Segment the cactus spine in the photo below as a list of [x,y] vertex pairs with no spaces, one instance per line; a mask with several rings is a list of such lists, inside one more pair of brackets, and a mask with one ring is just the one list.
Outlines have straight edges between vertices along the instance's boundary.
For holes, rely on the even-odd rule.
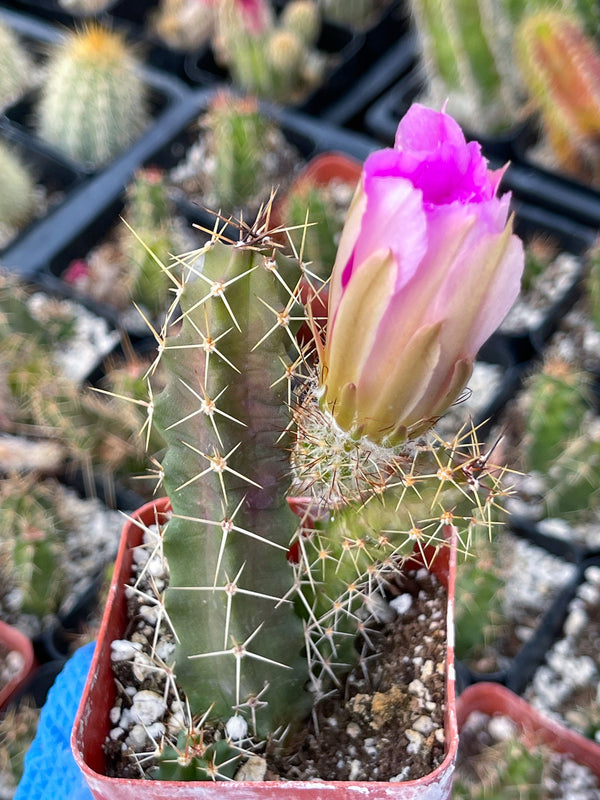
[[26,51],[12,31],[7,25],[0,23],[0,109],[2,109],[17,99],[30,85],[33,66],[30,58]]
[[0,203],[0,224],[14,228],[18,228],[25,224],[33,215],[35,207],[35,183],[27,168],[15,151],[0,142],[0,170],[1,180]]
[[540,114],[545,135],[556,159],[562,168],[583,179],[600,179],[600,151],[598,147],[598,136],[600,129],[600,56],[593,40],[587,36],[576,19],[554,11],[546,11],[523,19],[516,32],[515,45],[517,59],[531,99]]
[[146,92],[137,61],[121,36],[93,24],[81,31],[68,34],[49,59],[46,78],[37,110],[39,135],[46,141],[73,159],[97,167],[107,163],[137,138],[147,121]]

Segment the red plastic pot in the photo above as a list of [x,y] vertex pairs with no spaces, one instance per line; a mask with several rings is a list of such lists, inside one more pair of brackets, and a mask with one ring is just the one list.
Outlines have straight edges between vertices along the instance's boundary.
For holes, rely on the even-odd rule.
[[532,746],[545,745],[555,752],[567,755],[579,764],[585,765],[600,779],[600,745],[538,712],[526,701],[502,685],[491,683],[481,682],[468,687],[459,697],[457,703],[457,722],[460,731],[471,713],[478,711],[490,716],[499,715],[508,717],[517,725],[524,742]]
[[435,561],[432,570],[448,588],[448,607],[447,611],[448,645],[446,668],[446,755],[442,764],[434,771],[418,780],[401,783],[389,782],[313,782],[305,781],[228,782],[224,783],[147,781],[106,777],[103,744],[110,728],[109,712],[116,698],[110,658],[111,641],[122,637],[127,624],[127,614],[124,587],[130,577],[133,548],[141,543],[142,531],[136,519],[147,525],[162,517],[169,508],[168,499],[162,499],[145,505],[125,524],[103,619],[94,656],[72,733],[71,743],[74,755],[96,800],[137,800],[141,797],[156,800],[280,800],[353,800],[359,797],[369,800],[446,800],[451,797],[452,779],[458,744],[455,699],[454,653],[453,649],[454,589],[456,562],[456,548],[445,548]]
[[13,678],[7,683],[0,687],[0,709],[5,705],[16,691],[25,681],[34,668],[34,653],[32,644],[29,638],[15,628],[1,621],[0,622],[0,644],[4,646],[10,652],[16,652],[20,658],[20,664]]

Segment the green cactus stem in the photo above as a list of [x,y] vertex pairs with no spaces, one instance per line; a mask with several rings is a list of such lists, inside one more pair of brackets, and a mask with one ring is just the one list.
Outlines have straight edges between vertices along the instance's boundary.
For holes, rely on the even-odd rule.
[[0,195],[0,225],[18,229],[30,220],[34,213],[36,200],[34,180],[28,168],[16,152],[11,148],[0,142],[0,171],[2,175],[2,191]]
[[147,93],[138,61],[120,34],[102,28],[94,23],[82,30],[67,34],[51,55],[47,65],[47,72],[37,110],[39,136],[73,159],[95,167],[106,164],[136,139],[147,123]]
[[240,713],[269,685],[264,705],[256,715],[257,735],[267,735],[306,713],[311,701],[303,689],[305,678],[302,622],[294,615],[287,597],[293,578],[285,555],[297,522],[285,502],[286,472],[287,384],[282,378],[287,346],[292,345],[289,323],[295,305],[293,290],[297,277],[292,279],[290,295],[282,283],[281,273],[293,270],[293,264],[279,264],[269,249],[266,254],[254,244],[229,246],[214,240],[192,261],[186,259],[178,298],[181,308],[181,332],[163,342],[162,360],[169,373],[166,388],[155,400],[154,420],[168,444],[162,467],[174,514],[163,539],[171,574],[165,606],[178,638],[177,676],[195,712],[212,708],[211,716],[224,721]]
[[334,22],[350,26],[354,28],[361,28],[366,26],[373,17],[373,0],[321,0],[322,13],[325,18]]
[[0,23],[0,109],[3,109],[21,96],[31,85],[32,75],[34,68],[31,60],[25,48],[10,28],[5,23]]
[[559,359],[551,359],[546,362],[542,370],[532,376],[528,389],[528,410],[526,419],[527,435],[526,439],[528,468],[546,473],[553,462],[563,451],[570,439],[576,435],[580,428],[583,417],[589,406],[589,388],[586,374]]
[[540,115],[545,137],[560,167],[583,180],[600,180],[600,151],[598,144],[600,125],[600,57],[594,40],[586,35],[578,20],[565,14],[549,10],[523,19],[515,34],[515,53],[532,103]]

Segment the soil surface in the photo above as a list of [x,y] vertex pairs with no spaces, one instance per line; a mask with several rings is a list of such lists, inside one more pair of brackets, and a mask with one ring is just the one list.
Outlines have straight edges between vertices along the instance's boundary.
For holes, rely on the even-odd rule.
[[[424,569],[399,577],[391,590],[394,596],[388,607],[390,622],[374,630],[369,624],[369,637],[378,654],[361,642],[357,667],[347,677],[345,685],[322,700],[307,726],[303,742],[291,742],[287,757],[266,751],[267,766],[259,779],[290,780],[410,780],[432,772],[444,758],[446,611],[446,590]],[[110,715],[113,727],[105,744],[109,776],[147,778],[156,763],[149,755],[165,733],[172,731],[182,708],[165,671],[157,668],[157,659],[170,663],[174,637],[162,622],[156,637],[157,613],[149,599],[150,583],[158,604],[168,580],[168,569],[150,540],[148,549],[158,560],[154,566],[146,563],[143,549],[137,550],[134,571],[143,578],[129,595],[130,624],[123,640],[113,642],[113,662],[117,699]],[[142,725],[136,715],[143,702],[145,718]]]

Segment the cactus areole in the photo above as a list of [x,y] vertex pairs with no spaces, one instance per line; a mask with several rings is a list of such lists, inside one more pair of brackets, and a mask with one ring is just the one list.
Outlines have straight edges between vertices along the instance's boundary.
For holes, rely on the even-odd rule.
[[[453,581],[456,552],[481,527],[487,536],[495,523],[502,476],[467,424],[448,442],[429,430],[465,384],[476,349],[505,314],[516,293],[524,254],[507,221],[507,198],[495,198],[500,175],[488,172],[476,144],[467,145],[457,124],[445,114],[414,107],[400,126],[395,149],[375,155],[367,163],[344,229],[332,278],[327,331],[303,306],[309,284],[317,296],[324,286],[303,261],[302,248],[285,255],[285,230],[270,228],[270,201],[252,225],[240,222],[238,240],[228,241],[216,225],[208,244],[163,266],[175,292],[162,329],[154,332],[168,380],[158,396],[149,393],[148,415],[167,445],[157,475],[169,498],[171,513],[158,538],[169,570],[168,588],[152,601],[171,628],[177,646],[165,664],[152,650],[153,663],[175,682],[187,701],[177,733],[170,728],[153,747],[152,792],[155,797],[253,796],[352,797],[356,788],[374,798],[449,798],[455,753],[453,637]],[[359,658],[357,635],[369,653],[369,636],[389,585],[416,560],[439,574],[448,591],[445,714],[445,755],[423,779],[384,783],[261,781],[254,790],[243,780],[231,782],[239,762],[265,747],[281,752],[304,735],[311,709],[339,685]],[[109,688],[110,644],[101,640],[74,731],[75,753],[97,798],[134,797],[140,782],[116,778],[104,787],[102,745],[114,696]],[[119,595],[144,527],[165,511],[164,503],[146,508],[126,531],[104,624],[125,629],[125,599]],[[408,313],[411,334],[390,340],[386,331],[404,290],[415,308],[426,309],[424,324]],[[369,412],[373,376],[382,375],[394,360],[406,366],[402,405],[384,402],[400,378],[393,369]],[[310,346],[300,345],[296,334],[308,319],[315,336]],[[396,217],[410,233],[407,244],[388,234]],[[342,338],[358,343],[347,366]],[[370,313],[359,313],[356,294],[363,292]],[[446,271],[438,296],[429,285]],[[149,753],[133,753],[140,767]]]

